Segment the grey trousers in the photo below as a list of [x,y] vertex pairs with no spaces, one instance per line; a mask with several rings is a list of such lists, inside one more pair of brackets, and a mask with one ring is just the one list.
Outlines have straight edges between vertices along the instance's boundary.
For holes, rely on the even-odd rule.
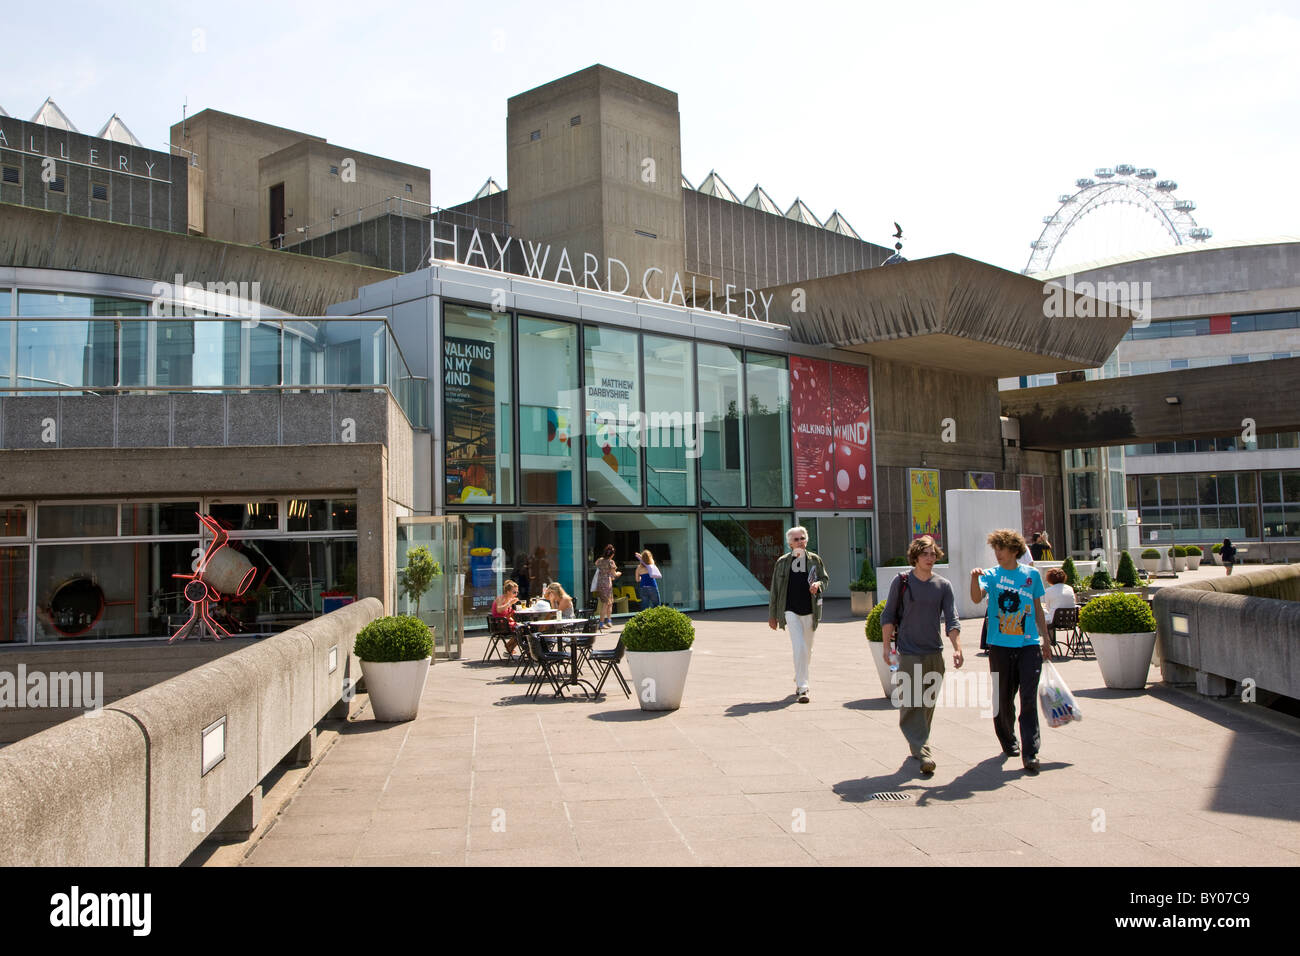
[[923,655],[899,654],[898,684],[891,699],[900,711],[900,728],[909,745],[913,757],[923,758],[932,756],[929,741],[936,700],[946,670],[942,651]]

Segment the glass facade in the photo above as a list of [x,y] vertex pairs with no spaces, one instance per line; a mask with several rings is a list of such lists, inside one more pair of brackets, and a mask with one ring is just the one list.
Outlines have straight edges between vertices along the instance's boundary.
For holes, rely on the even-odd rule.
[[741,350],[727,346],[697,343],[697,369],[699,388],[700,436],[700,464],[702,500],[712,506],[746,507],[745,479],[744,416],[742,377],[744,364]]
[[706,608],[721,608],[762,604],[767,600],[775,561],[785,550],[785,530],[794,524],[791,514],[718,514],[706,513],[703,517],[703,537],[704,543],[703,566]]
[[501,592],[505,580],[513,580],[518,584],[521,601],[540,597],[546,583],[559,582],[572,597],[576,608],[585,607],[589,575],[584,578],[586,563],[582,542],[582,519],[574,515],[534,512],[512,514],[460,514],[460,542],[464,580],[462,606],[465,628],[484,627],[491,604]]
[[243,570],[253,570],[250,587],[241,595],[226,594],[212,605],[212,617],[233,634],[265,634],[283,630],[313,618],[357,595],[356,498],[321,499],[296,496],[235,502],[216,500],[53,502],[0,504],[0,642],[48,642],[169,637],[190,618],[191,606],[182,594],[185,581],[174,575],[189,574],[211,541],[200,530],[197,512],[213,515],[228,531],[231,560]]
[[445,501],[449,505],[467,505],[514,504],[512,365],[512,315],[448,304],[444,315],[443,360],[444,457],[446,469]]
[[[613,544],[621,576],[614,581],[615,613],[634,613],[642,608],[642,599],[635,573],[641,551],[649,549],[663,576],[657,583],[662,603],[684,610],[699,610],[697,541],[698,521],[694,514],[650,513],[603,513],[590,515],[587,527],[585,589],[589,588],[596,561],[602,554],[606,545]],[[587,591],[593,610],[596,600]]]
[[647,424],[645,448],[646,470],[646,503],[650,506],[695,506],[699,434],[695,426],[695,365],[693,343],[644,334],[642,344]]
[[1172,475],[1140,475],[1129,478],[1129,507],[1138,509],[1143,525],[1156,523],[1169,524],[1173,528],[1175,541],[1192,543],[1225,539],[1260,539],[1260,517],[1257,502],[1257,476],[1255,472],[1233,473],[1196,473]]
[[585,351],[586,413],[584,424],[587,465],[587,496],[592,506],[638,506],[642,504],[640,453],[645,431],[640,426],[641,398],[638,332],[588,326],[584,332]]
[[519,363],[519,420],[522,503],[526,505],[577,505],[581,492],[581,477],[577,443],[572,440],[580,417],[578,362],[578,327],[573,324],[521,316],[519,320],[519,353],[528,359]]
[[751,353],[746,357],[746,373],[748,432],[750,456],[749,476],[753,507],[792,507],[790,384],[787,361],[784,357]]

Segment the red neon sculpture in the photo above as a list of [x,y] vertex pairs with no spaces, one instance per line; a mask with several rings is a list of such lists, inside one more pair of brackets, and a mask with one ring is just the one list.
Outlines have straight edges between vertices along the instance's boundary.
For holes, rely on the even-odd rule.
[[226,548],[228,537],[226,530],[212,517],[198,513],[198,518],[213,535],[213,539],[192,574],[173,574],[174,578],[189,580],[182,591],[192,607],[191,616],[169,640],[169,644],[178,639],[184,640],[197,630],[201,640],[210,635],[215,641],[230,636],[229,632],[210,615],[211,602],[219,601],[224,592],[238,597],[248,589],[256,576],[256,570],[244,556]]

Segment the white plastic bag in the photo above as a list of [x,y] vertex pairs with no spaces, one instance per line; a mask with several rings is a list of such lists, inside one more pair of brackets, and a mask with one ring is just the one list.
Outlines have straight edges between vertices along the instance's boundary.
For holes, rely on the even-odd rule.
[[1039,684],[1038,696],[1043,715],[1049,726],[1055,729],[1072,721],[1082,720],[1082,715],[1076,700],[1052,663],[1044,662]]

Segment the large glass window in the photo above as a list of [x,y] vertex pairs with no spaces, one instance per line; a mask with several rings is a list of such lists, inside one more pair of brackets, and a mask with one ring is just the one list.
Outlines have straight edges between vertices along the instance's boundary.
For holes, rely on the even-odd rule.
[[46,539],[105,536],[118,536],[118,506],[114,504],[75,504],[71,505],[39,505],[38,510],[38,537]]
[[579,431],[578,330],[576,325],[521,316],[519,320],[519,354],[524,357],[519,366],[520,409],[519,414],[521,493],[523,504],[579,504],[580,478],[578,467],[578,443],[572,439]]
[[0,643],[26,642],[28,638],[28,618],[29,546],[0,546]]
[[19,291],[18,302],[20,316],[58,317],[143,317],[148,315],[151,303],[145,300],[117,298],[109,296],[91,295],[57,292]]
[[357,502],[355,498],[330,499],[316,499],[290,498],[287,505],[287,531],[292,532],[333,531],[346,530],[355,531],[357,527]]
[[[655,512],[650,514],[628,513],[591,514],[587,529],[584,593],[589,588],[596,561],[609,543],[615,546],[615,559],[622,574],[614,582],[615,614],[634,613],[644,606],[635,573],[640,551],[650,550],[662,576],[657,582],[661,602],[685,610],[698,610],[696,517],[692,515]],[[586,593],[593,607],[595,598]]]
[[760,604],[768,598],[775,561],[785,550],[785,531],[794,524],[790,514],[718,514],[706,513],[703,517],[703,564],[706,608],[720,608]]
[[127,503],[122,506],[121,533],[125,536],[143,536],[189,534],[199,534],[198,512],[200,507],[197,501],[157,503]]
[[25,319],[17,322],[16,383],[18,388],[41,389],[65,389],[113,387],[117,380],[117,340],[116,323],[112,321],[82,321]]
[[507,579],[517,582],[522,601],[541,597],[546,583],[559,582],[573,599],[576,610],[585,609],[590,573],[584,575],[585,564],[581,536],[581,520],[578,516],[550,513],[524,513],[512,515],[462,515],[460,536],[465,580],[463,607],[466,628],[485,627],[488,610]]
[[746,375],[749,452],[750,491],[753,507],[790,507],[792,480],[790,457],[790,383],[787,361],[784,357],[748,353]]
[[336,537],[298,539],[282,537],[240,539],[233,536],[228,546],[250,564],[256,572],[251,587],[241,596],[226,595],[214,610],[214,618],[232,633],[264,633],[288,629],[325,613],[325,597],[355,597],[357,593],[357,541],[355,537]]
[[743,440],[742,358],[740,350],[726,346],[701,344],[697,344],[701,436],[701,484],[704,501],[712,505],[746,506],[744,477],[745,467]]
[[590,326],[584,330],[585,348],[586,417],[584,426],[587,462],[587,496],[601,506],[638,506],[642,504],[640,465],[640,449],[644,436],[641,417],[641,392],[638,365],[638,333]]
[[695,425],[694,375],[695,369],[691,342],[646,335],[642,338],[647,424],[645,447],[647,504],[651,506],[693,506],[696,501],[695,474],[699,451],[699,437]]
[[445,308],[443,346],[444,457],[446,465],[445,501],[449,504],[512,504],[514,500],[512,462],[513,452],[512,429],[511,319],[509,315],[448,304]]

